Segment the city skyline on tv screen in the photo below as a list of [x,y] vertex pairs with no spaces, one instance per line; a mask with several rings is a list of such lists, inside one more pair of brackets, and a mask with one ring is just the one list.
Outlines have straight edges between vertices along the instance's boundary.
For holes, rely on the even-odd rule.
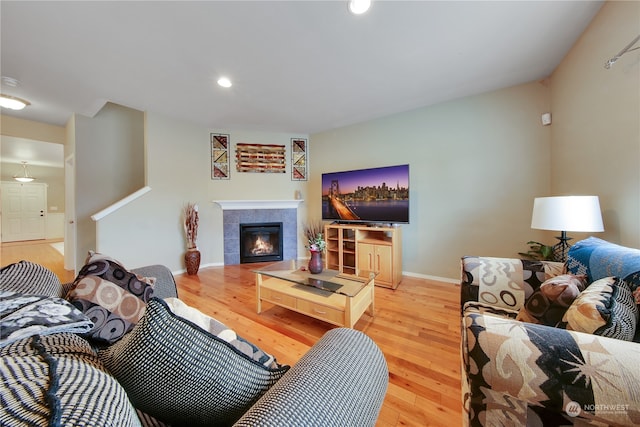
[[409,165],[392,166],[327,173],[322,174],[322,192],[323,196],[327,196],[333,180],[338,180],[340,187],[341,193],[353,193],[359,187],[376,187],[380,186],[384,183],[389,187],[395,188],[398,183],[401,188],[409,188]]
[[355,222],[402,223],[409,223],[409,165],[403,165],[383,167],[328,173],[322,174],[322,219]]

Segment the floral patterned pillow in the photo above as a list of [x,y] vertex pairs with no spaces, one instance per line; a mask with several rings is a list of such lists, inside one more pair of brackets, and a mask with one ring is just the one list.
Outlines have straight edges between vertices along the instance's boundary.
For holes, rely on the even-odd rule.
[[8,291],[0,291],[0,348],[16,341],[34,335],[48,335],[61,332],[82,333],[88,332],[94,324],[81,312],[68,302],[60,298],[35,295],[29,295]]

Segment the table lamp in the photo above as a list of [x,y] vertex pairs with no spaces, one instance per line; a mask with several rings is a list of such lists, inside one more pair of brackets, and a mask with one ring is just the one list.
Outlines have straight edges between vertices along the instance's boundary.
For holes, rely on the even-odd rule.
[[558,196],[556,197],[545,197],[535,198],[532,215],[531,228],[545,230],[561,231],[561,235],[556,237],[559,241],[554,247],[554,254],[559,261],[565,262],[570,238],[566,236],[567,231],[574,232],[604,232],[603,224],[598,196]]

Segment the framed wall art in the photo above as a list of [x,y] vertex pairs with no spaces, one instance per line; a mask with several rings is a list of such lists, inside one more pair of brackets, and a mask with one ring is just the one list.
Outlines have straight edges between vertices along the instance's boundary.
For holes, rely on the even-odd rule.
[[260,144],[238,143],[236,146],[236,171],[241,172],[280,173],[286,173],[286,165],[285,152],[286,148],[284,145]]
[[229,162],[230,136],[227,134],[219,134],[211,133],[211,180],[226,180],[230,179],[229,166]]
[[292,165],[291,172],[292,173],[291,178],[294,181],[307,181],[307,165],[308,161],[307,156],[308,156],[307,149],[307,140],[302,138],[292,138],[291,141]]

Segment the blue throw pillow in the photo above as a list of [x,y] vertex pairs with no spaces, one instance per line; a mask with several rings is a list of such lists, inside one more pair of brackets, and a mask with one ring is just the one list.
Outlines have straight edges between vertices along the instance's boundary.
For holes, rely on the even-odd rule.
[[569,250],[566,264],[567,272],[575,275],[582,274],[586,274],[588,278],[588,283],[607,277],[615,276],[623,278],[630,286],[632,290],[638,287],[637,283],[628,283],[640,278],[640,250],[622,246],[594,237],[589,237],[573,245]]

